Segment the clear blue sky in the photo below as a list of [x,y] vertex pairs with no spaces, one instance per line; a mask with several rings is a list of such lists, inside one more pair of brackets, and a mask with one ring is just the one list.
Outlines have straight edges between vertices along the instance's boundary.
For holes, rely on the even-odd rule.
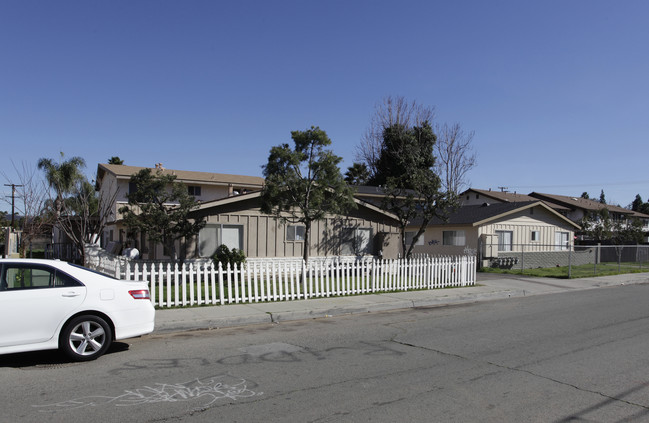
[[442,1],[179,1],[0,1],[0,167],[9,178],[15,178],[12,165],[35,164],[40,157],[81,156],[88,162],[87,174],[94,176],[97,164],[117,155],[130,165],[151,167],[161,161],[167,168],[260,176],[271,146],[290,141],[290,131],[319,126],[329,134],[334,152],[344,158],[343,171],[353,162],[355,149],[377,102],[387,95],[400,96],[436,108],[439,122],[460,123],[465,130],[473,130],[478,163],[469,176],[472,188],[508,187],[512,191],[579,195],[585,191],[597,198],[603,188],[609,203],[629,204],[639,192],[646,202],[649,197],[649,0]]

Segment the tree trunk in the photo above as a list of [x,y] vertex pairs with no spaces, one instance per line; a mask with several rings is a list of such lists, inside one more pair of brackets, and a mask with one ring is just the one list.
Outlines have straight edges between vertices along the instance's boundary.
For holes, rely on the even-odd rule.
[[400,230],[401,239],[402,253],[402,258],[406,258],[407,251],[406,240],[405,231],[405,227],[401,227]]
[[303,258],[304,262],[308,264],[310,249],[310,242],[311,222],[309,222],[311,221],[305,222],[305,230]]

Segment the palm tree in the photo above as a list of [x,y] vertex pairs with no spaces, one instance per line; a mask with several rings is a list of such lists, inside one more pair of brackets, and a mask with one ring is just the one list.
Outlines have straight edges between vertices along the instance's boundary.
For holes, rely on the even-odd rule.
[[61,159],[58,163],[48,158],[41,158],[38,162],[38,168],[44,171],[49,186],[55,191],[56,195],[54,202],[54,208],[57,218],[59,217],[63,206],[63,199],[65,195],[72,192],[77,182],[84,181],[85,177],[80,170],[86,165],[83,158],[75,156],[67,160],[63,160],[65,154],[61,153]]

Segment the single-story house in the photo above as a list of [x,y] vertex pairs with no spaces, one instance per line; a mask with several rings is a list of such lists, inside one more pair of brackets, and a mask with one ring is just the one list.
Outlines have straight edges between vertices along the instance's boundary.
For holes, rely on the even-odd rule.
[[[569,249],[574,241],[574,234],[579,226],[541,201],[517,202],[487,203],[461,206],[449,215],[447,220],[435,219],[428,225],[424,234],[419,239],[413,252],[435,255],[456,255],[460,254],[477,255],[485,262],[520,251],[524,244],[527,252],[532,247],[538,251],[551,251]],[[413,237],[417,230],[415,221],[406,234],[406,239]]]
[[[188,243],[187,257],[204,258],[211,257],[219,245],[223,244],[231,248],[241,249],[248,258],[259,258],[272,257],[281,258],[292,257],[301,258],[304,251],[304,226],[297,223],[285,223],[271,215],[263,214],[260,209],[261,192],[255,192],[202,203],[191,215],[196,218],[205,218],[206,225],[199,234],[195,243]],[[372,255],[395,259],[399,254],[399,232],[396,217],[369,203],[356,199],[357,208],[348,212],[345,216],[331,215],[312,224],[310,239],[310,257]]]
[[649,236],[649,215],[644,214],[614,205],[600,203],[599,201],[579,197],[533,192],[529,194],[522,194],[514,192],[486,190],[471,188],[460,194],[460,200],[463,205],[479,205],[485,203],[516,203],[528,201],[542,201],[551,208],[577,224],[581,225],[585,217],[602,209],[607,209],[613,221],[619,223],[623,226],[637,219],[642,223],[643,229]]

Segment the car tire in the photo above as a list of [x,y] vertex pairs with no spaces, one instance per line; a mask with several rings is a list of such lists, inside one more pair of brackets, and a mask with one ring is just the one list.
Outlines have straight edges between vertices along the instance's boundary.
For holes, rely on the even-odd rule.
[[82,315],[74,318],[67,323],[63,329],[60,337],[59,346],[63,353],[75,361],[88,361],[93,360],[104,354],[111,344],[113,339],[111,327],[103,318],[93,315]]

